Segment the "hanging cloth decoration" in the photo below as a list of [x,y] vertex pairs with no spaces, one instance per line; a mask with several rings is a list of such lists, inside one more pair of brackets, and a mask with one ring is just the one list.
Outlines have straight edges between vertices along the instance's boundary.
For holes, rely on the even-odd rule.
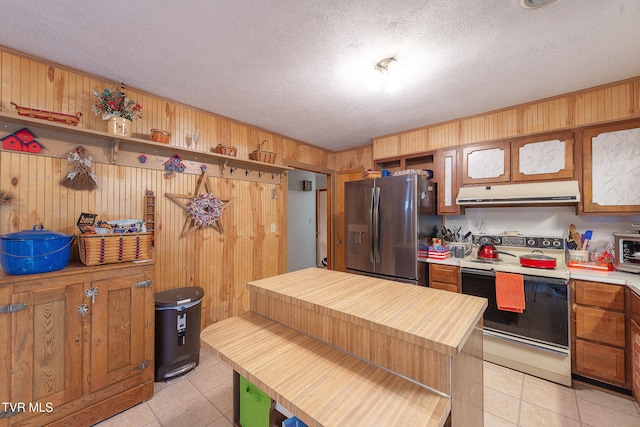
[[87,190],[91,191],[97,188],[97,178],[91,167],[93,161],[91,156],[87,155],[86,151],[83,146],[79,146],[67,154],[68,163],[73,165],[68,173],[61,183],[64,186],[76,190]]

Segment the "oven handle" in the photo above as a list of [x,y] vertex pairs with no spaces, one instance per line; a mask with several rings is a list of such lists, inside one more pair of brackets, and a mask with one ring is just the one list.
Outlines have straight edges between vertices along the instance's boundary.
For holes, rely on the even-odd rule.
[[558,285],[567,285],[567,279],[553,278],[537,276],[523,275],[524,280],[528,282],[539,282],[547,284]]
[[[525,282],[535,282],[556,285],[567,285],[567,279],[544,277],[540,276],[522,275]],[[461,274],[469,274],[490,277],[495,277],[495,270],[481,270],[465,267],[461,267]]]
[[511,337],[503,334],[494,332],[489,330],[485,328],[483,331],[483,334],[499,339],[516,343],[528,346],[539,350],[548,352],[559,355],[565,357],[571,356],[569,349],[564,350],[562,349],[556,349],[541,345],[536,344],[530,341],[517,339]]
[[481,270],[463,267],[461,269],[461,274],[469,274],[485,276],[490,277],[495,277],[495,271],[491,270]]

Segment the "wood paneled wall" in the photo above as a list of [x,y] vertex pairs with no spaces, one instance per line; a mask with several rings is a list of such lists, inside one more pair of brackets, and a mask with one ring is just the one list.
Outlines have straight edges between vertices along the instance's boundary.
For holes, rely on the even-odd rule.
[[373,159],[380,159],[422,152],[432,151],[442,148],[472,144],[487,141],[585,126],[593,124],[617,121],[640,116],[640,77],[577,92],[465,118],[376,138],[373,141]]
[[[107,163],[99,148],[88,145],[87,149],[96,151],[93,169],[98,177],[98,189],[92,192],[71,190],[59,185],[69,169],[66,158],[46,150],[39,155],[0,150],[0,188],[16,194],[15,204],[0,207],[0,234],[23,230],[42,223],[45,228],[71,234],[76,232],[75,224],[81,212],[97,213],[101,219],[143,218],[144,190],[152,190],[156,196],[155,292],[186,286],[201,286],[205,290],[203,321],[204,325],[247,311],[249,300],[245,282],[286,272],[286,210],[283,183],[255,182],[225,177],[209,177],[212,192],[222,199],[232,199],[222,217],[223,234],[209,228],[196,231],[183,238],[179,237],[187,217],[182,207],[164,197],[165,193],[189,194],[194,192],[199,175],[184,173],[168,180],[164,171]],[[265,139],[263,150],[278,152],[277,164],[281,164],[287,160],[333,169],[336,156],[331,152],[220,116],[183,105],[127,87],[127,94],[143,106],[142,118],[133,121],[133,136],[146,139],[152,128],[172,131],[171,145],[207,152],[219,143],[237,146],[239,158],[246,158]],[[22,106],[70,114],[83,113],[78,127],[106,131],[105,123],[90,111],[94,101],[93,91],[118,85],[118,81],[109,81],[0,47],[0,112],[15,113],[10,101]],[[199,135],[198,145],[194,147],[192,137],[196,131]],[[16,130],[0,129],[0,138]],[[277,233],[271,233],[271,224],[276,224]],[[58,143],[48,138],[47,143]],[[77,145],[83,141],[70,141]],[[272,199],[274,189],[277,197]]]

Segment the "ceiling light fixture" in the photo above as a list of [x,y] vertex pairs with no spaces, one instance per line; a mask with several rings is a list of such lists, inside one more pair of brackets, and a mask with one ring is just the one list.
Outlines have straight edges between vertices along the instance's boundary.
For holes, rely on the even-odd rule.
[[365,86],[374,91],[394,92],[400,88],[397,71],[397,60],[393,57],[389,57],[378,62],[365,79],[364,82]]
[[556,1],[557,0],[518,0],[519,3],[522,8],[527,9],[534,9],[541,8],[550,4]]

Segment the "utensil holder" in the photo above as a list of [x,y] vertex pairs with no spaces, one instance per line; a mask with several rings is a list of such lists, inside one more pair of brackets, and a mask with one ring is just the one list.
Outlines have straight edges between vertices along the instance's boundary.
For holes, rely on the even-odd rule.
[[587,249],[587,251],[573,250],[569,250],[568,252],[570,261],[574,261],[589,262],[590,260],[590,253]]

